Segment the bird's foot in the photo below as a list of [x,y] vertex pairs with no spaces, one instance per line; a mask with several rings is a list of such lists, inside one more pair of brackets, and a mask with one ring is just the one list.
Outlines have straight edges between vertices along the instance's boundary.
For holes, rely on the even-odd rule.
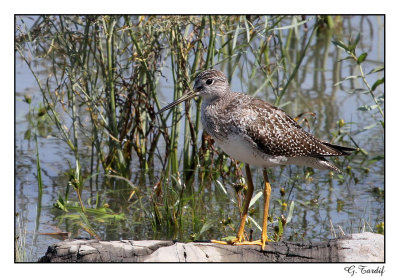
[[259,239],[261,240],[249,241],[245,241],[234,243],[234,245],[257,245],[261,246],[261,250],[264,251],[264,248],[266,244],[269,241],[267,240],[263,240]]
[[215,243],[225,245],[236,245],[236,244],[244,241],[244,237],[243,236],[239,237],[235,237],[231,236],[233,237],[226,237],[225,240],[211,240],[211,243]]
[[225,245],[257,245],[261,246],[261,250],[263,251],[265,246],[268,241],[268,238],[260,239],[261,240],[249,241],[241,240],[238,238],[236,238],[231,240],[225,241],[215,240],[211,240],[211,243],[215,243]]
[[224,245],[228,245],[232,244],[231,241],[227,241],[215,240],[210,240],[211,243],[215,243]]

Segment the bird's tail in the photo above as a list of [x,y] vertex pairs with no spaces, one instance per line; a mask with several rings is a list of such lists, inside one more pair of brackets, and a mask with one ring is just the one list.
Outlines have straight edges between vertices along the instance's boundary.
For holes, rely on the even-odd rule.
[[350,155],[351,153],[352,152],[357,150],[356,148],[346,147],[332,144],[325,142],[323,142],[324,145],[336,151],[339,154],[335,154],[339,156],[344,155]]

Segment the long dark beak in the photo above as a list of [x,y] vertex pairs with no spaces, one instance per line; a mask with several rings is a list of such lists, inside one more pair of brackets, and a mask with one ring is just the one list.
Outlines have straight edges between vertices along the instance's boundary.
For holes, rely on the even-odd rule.
[[179,98],[173,102],[164,107],[156,113],[158,114],[162,113],[167,110],[168,110],[173,107],[181,103],[186,100],[190,99],[197,96],[198,94],[197,92],[193,91],[188,91]]

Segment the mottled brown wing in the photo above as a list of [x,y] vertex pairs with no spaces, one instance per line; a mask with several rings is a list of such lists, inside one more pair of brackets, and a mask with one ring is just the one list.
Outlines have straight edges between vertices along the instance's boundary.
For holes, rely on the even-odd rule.
[[315,157],[348,155],[333,145],[322,141],[304,130],[289,116],[282,110],[266,102],[259,99],[252,99],[248,105],[246,114],[255,116],[245,118],[248,122],[244,125],[246,128],[245,132],[257,146],[262,151],[267,154],[275,156],[285,156],[289,157],[310,156]]

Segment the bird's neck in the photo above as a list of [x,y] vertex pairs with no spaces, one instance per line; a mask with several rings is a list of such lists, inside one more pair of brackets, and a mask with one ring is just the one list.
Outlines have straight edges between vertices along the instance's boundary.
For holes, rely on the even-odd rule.
[[208,106],[217,106],[219,109],[219,111],[223,111],[224,105],[226,105],[231,97],[230,93],[228,92],[229,93],[224,93],[214,94],[206,96],[203,97],[202,107],[204,108]]

